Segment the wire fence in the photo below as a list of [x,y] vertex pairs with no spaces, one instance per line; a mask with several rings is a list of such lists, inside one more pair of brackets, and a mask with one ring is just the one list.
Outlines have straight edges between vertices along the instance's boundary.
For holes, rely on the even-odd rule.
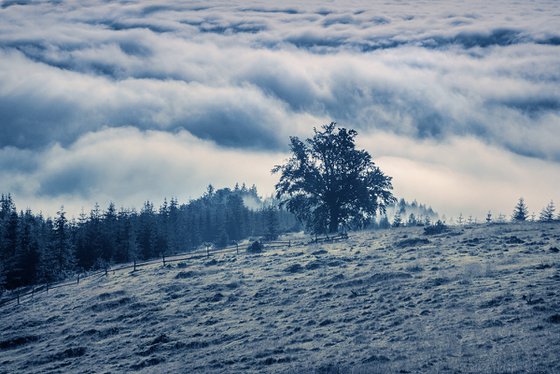
[[[59,288],[79,285],[81,281],[88,280],[94,281],[109,275],[109,274],[132,269],[134,272],[139,268],[161,264],[165,266],[170,263],[207,259],[215,255],[232,253],[238,255],[248,253],[248,248],[253,244],[247,243],[245,244],[237,244],[221,248],[211,248],[210,244],[204,246],[196,250],[168,256],[163,256],[159,258],[140,262],[135,262],[113,267],[107,267],[103,269],[92,272],[77,274],[72,280],[66,279],[60,282],[37,285],[19,289],[11,292],[8,296],[0,300],[0,308],[6,307],[12,305],[16,306],[25,301],[33,301],[39,294],[47,294],[51,291]],[[334,236],[316,237],[307,241],[303,240],[295,241],[290,240],[280,241],[272,241],[264,242],[264,249],[270,250],[275,249],[287,248],[340,241],[348,239],[348,234],[341,234]]]

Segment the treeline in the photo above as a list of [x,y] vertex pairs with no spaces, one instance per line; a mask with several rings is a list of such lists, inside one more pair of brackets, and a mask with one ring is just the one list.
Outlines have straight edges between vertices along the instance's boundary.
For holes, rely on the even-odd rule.
[[120,208],[118,211],[112,202],[104,211],[96,204],[89,214],[82,212],[77,219],[70,220],[62,207],[53,218],[46,218],[29,210],[18,212],[10,194],[0,196],[0,288],[12,289],[41,282],[54,282],[72,274],[105,267],[109,264],[128,262],[164,256],[195,249],[203,245],[222,247],[250,237],[261,237],[272,241],[281,233],[300,228],[293,215],[282,209],[272,200],[262,201],[258,194],[256,188],[236,185],[234,189],[227,188],[215,190],[211,185],[202,197],[180,205],[175,197],[156,208],[153,203],[147,201],[140,210]]
[[[381,216],[378,222],[375,222],[375,228],[385,229],[390,227],[413,226],[428,226],[435,222],[439,219],[439,215],[430,207],[416,201],[408,202],[402,197],[398,202],[393,205],[388,207],[385,215]],[[390,221],[389,217],[393,217]]]

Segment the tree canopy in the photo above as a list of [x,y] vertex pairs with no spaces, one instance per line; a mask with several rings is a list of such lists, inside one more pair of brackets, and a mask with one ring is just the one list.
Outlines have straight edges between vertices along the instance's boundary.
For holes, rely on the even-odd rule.
[[392,192],[391,177],[385,175],[375,164],[367,151],[356,149],[355,143],[356,131],[352,129],[337,128],[336,123],[332,122],[318,130],[314,127],[314,136],[303,141],[296,137],[290,137],[291,157],[282,165],[277,165],[272,169],[272,173],[280,173],[280,179],[276,186],[276,196],[283,204],[312,230],[317,233],[327,231],[331,233],[336,232],[341,224],[359,223],[368,220],[379,211],[384,213],[386,206],[396,202]]

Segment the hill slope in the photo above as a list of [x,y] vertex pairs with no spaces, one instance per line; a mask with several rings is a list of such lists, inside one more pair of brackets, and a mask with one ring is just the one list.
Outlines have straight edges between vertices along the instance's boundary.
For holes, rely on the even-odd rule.
[[343,243],[294,247],[251,255],[222,255],[188,264],[149,267],[134,273],[122,272],[39,295],[34,301],[0,309],[0,372],[61,372],[92,373],[115,372],[347,372],[560,372],[560,254],[554,249],[560,247],[560,224],[514,224],[457,228],[438,236],[424,236],[420,227],[356,233]]

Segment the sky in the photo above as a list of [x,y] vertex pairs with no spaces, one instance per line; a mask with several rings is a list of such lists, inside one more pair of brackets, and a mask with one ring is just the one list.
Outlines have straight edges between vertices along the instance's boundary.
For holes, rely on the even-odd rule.
[[410,200],[417,199],[449,217],[461,214],[483,218],[489,210],[509,216],[519,197],[524,197],[530,212],[538,213],[551,199],[560,203],[560,8],[556,1],[228,1],[44,1],[0,0],[0,192],[13,194],[17,207],[53,216],[61,205],[73,216],[97,203],[140,208],[145,199],[160,204],[164,198],[177,197],[181,203],[201,195],[209,183],[219,188],[243,182],[256,185],[262,195],[271,195],[278,177],[269,171],[288,157],[289,136],[310,137],[314,128],[333,121],[358,131],[357,144],[368,151],[382,171],[393,178],[394,195]]

